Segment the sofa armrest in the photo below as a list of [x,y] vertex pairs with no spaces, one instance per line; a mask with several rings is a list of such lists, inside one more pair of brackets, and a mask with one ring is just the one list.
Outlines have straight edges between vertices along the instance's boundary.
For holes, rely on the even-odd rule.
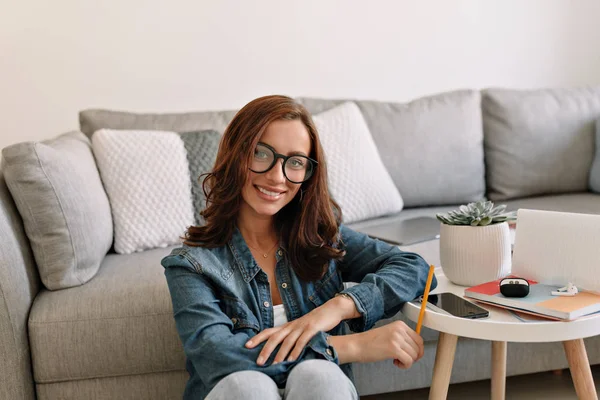
[[25,235],[21,219],[7,188],[1,170],[0,173],[0,239],[0,296],[0,399],[35,399],[35,385],[33,379],[32,368],[27,326],[30,308],[40,288],[40,280],[27,237]]

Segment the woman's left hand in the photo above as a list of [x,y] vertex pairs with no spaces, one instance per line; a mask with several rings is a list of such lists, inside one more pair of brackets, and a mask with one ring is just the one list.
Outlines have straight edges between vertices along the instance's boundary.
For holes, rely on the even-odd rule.
[[353,301],[347,297],[339,296],[332,299],[303,316],[295,320],[280,326],[267,329],[262,331],[246,343],[246,348],[253,348],[266,340],[268,341],[263,348],[257,359],[257,364],[262,366],[281,342],[281,346],[274,360],[274,364],[284,361],[287,356],[287,361],[293,361],[297,359],[304,348],[313,337],[320,331],[329,331],[339,324],[342,320],[353,318],[360,316]]

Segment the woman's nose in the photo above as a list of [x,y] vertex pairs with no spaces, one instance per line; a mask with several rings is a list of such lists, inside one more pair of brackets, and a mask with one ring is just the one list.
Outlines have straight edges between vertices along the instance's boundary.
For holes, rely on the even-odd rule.
[[282,159],[278,159],[275,164],[266,174],[268,179],[274,182],[280,183],[281,182],[285,182],[285,176],[283,172],[283,164],[284,160]]

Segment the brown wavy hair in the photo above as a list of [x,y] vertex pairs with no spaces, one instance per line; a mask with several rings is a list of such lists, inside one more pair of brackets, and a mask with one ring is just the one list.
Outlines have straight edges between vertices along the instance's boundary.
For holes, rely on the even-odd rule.
[[341,209],[330,195],[327,182],[327,171],[325,157],[316,128],[308,111],[301,105],[288,96],[272,95],[255,99],[242,108],[235,116],[226,129],[221,140],[213,170],[205,176],[202,183],[207,206],[200,214],[204,219],[204,226],[190,226],[183,239],[186,245],[212,248],[224,246],[231,238],[236,225],[242,199],[242,191],[248,175],[248,166],[254,149],[263,133],[271,122],[278,120],[300,120],[307,129],[311,142],[311,152],[309,156],[318,162],[318,166],[309,180],[303,183],[295,198],[275,215],[275,227],[282,243],[287,250],[289,259],[297,275],[305,281],[313,281],[322,277],[330,260],[339,259],[344,256],[337,239],[342,216]]

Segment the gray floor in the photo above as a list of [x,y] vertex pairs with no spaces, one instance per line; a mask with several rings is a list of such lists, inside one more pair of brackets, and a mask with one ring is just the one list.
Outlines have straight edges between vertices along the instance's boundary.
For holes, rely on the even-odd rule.
[[[507,378],[506,387],[506,400],[512,399],[527,400],[531,399],[558,400],[576,400],[577,398],[572,382],[569,370],[563,370],[558,373],[548,372]],[[490,399],[490,380],[450,385],[447,400],[470,399]],[[360,400],[387,400],[406,399],[417,400],[428,399],[428,389],[416,390],[379,395],[363,396]],[[600,365],[595,365],[592,369],[597,390],[600,390]]]

